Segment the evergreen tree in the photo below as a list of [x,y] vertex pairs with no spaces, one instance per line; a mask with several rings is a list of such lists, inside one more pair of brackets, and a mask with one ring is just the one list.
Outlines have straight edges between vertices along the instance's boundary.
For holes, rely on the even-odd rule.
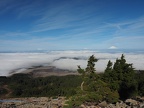
[[84,84],[88,85],[92,84],[89,82],[98,80],[99,77],[96,73],[95,66],[95,62],[96,62],[99,60],[95,58],[93,54],[92,56],[90,56],[89,60],[88,58],[87,67],[84,69],[82,69],[79,65],[77,70],[79,73],[80,75],[81,73],[83,80],[83,81],[81,85],[81,89],[82,91],[84,87],[83,86]]
[[106,83],[100,79],[100,77],[97,73],[96,75],[95,62],[96,62],[99,60],[95,58],[93,54],[88,60],[87,68],[83,69],[79,66],[78,65],[78,69],[77,71],[81,74],[83,81],[81,84],[81,89],[77,90],[77,95],[74,96],[71,100],[71,106],[75,107],[83,103],[88,102],[97,102],[105,100],[108,102],[116,102],[118,100],[119,96],[117,91],[111,91],[111,90],[107,84],[108,83]]
[[[107,67],[105,71],[104,76],[105,81],[108,81],[109,85],[110,83],[110,88],[114,90],[118,90],[118,91],[120,95],[121,99],[125,99],[136,95],[137,93],[137,83],[135,79],[135,74],[134,69],[132,65],[133,64],[130,64],[126,63],[126,61],[124,55],[122,54],[121,58],[116,60],[116,62],[114,64],[113,69],[111,69],[111,64],[109,61]],[[106,77],[108,78],[105,78]]]
[[144,96],[144,70],[139,70],[138,72],[137,70],[136,79],[138,83],[138,93],[140,96]]
[[112,65],[113,65],[111,61],[109,59],[107,66],[105,70],[105,72],[103,76],[103,78],[105,82],[109,82],[113,80],[112,79],[110,76],[113,76],[111,75],[112,73]]

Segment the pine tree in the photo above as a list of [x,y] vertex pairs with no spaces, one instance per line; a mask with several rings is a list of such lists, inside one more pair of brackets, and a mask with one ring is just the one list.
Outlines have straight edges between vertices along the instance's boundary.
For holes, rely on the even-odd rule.
[[[100,78],[100,77],[96,72],[95,66],[95,62],[96,62],[99,60],[95,58],[93,54],[88,60],[88,63],[86,68],[84,69],[82,69],[79,65],[78,68],[78,72],[82,75],[83,79],[83,82],[81,84],[81,90],[83,93],[84,96],[85,94],[85,98],[89,99],[87,100],[96,101],[105,100],[113,102],[117,100],[118,100],[119,96],[117,92],[115,91],[111,91],[107,84],[108,83],[103,82]],[[112,66],[111,68],[112,65],[110,61],[109,64],[109,68],[107,68],[107,70],[111,70]]]
[[122,54],[121,58],[116,60],[116,62],[114,64],[113,69],[110,70],[110,62],[108,62],[108,64],[104,74],[104,77],[108,77],[103,79],[107,79],[104,81],[108,81],[109,85],[110,83],[110,88],[114,90],[118,90],[118,91],[120,95],[121,99],[125,99],[133,96],[137,93],[137,84],[135,78],[135,74],[134,69],[132,65],[133,64],[130,64],[126,63],[126,61],[124,55]]
[[88,83],[93,80],[93,81],[97,79],[95,78],[99,78],[98,77],[96,74],[95,66],[95,62],[96,62],[99,60],[95,58],[93,54],[92,56],[90,56],[89,60],[88,58],[87,67],[84,69],[82,69],[79,65],[77,70],[79,73],[80,75],[81,73],[83,80],[83,81],[81,85],[81,90],[83,90],[83,87],[84,83]]
[[[97,104],[99,102],[105,100],[105,101],[113,103],[113,102],[117,102],[119,98],[119,95],[117,91],[111,90],[106,82],[102,81],[100,77],[96,72],[95,66],[95,62],[96,62],[99,60],[95,58],[93,54],[88,60],[87,67],[84,69],[82,69],[79,65],[77,70],[81,76],[83,80],[80,86],[81,89],[78,88],[77,90],[77,94],[75,96],[71,97],[71,98],[68,102],[69,105],[68,108],[77,107],[82,104],[88,103],[88,102]],[[110,68],[108,70],[111,68],[111,64],[110,63]]]
[[103,78],[105,82],[109,82],[113,79],[109,76],[113,76],[111,75],[112,73],[112,65],[113,65],[111,61],[109,60],[106,68],[105,71]]

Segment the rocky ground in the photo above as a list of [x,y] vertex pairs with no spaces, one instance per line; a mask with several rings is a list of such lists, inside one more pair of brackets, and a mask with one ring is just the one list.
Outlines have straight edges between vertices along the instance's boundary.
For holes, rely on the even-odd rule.
[[59,97],[54,99],[45,97],[38,97],[40,98],[35,97],[31,97],[29,98],[17,98],[5,99],[1,99],[0,102],[0,108],[61,108],[63,107],[65,102],[65,98],[63,97]]
[[[65,104],[66,99],[63,97],[59,97],[54,99],[45,97],[38,97],[40,98],[35,97],[32,97],[28,98],[18,98],[6,99],[0,100],[0,108],[63,108],[63,107]],[[87,103],[83,104],[79,107],[76,108],[144,108],[144,97],[138,97],[135,99],[128,99],[124,101],[120,101],[114,104],[109,104],[105,101],[101,102],[97,104],[93,103]]]
[[90,103],[82,104],[80,108],[144,108],[144,97],[138,97],[134,99],[128,99],[124,101],[120,101],[114,104],[109,103],[111,104],[109,104],[105,101],[101,102],[97,104],[93,103]]

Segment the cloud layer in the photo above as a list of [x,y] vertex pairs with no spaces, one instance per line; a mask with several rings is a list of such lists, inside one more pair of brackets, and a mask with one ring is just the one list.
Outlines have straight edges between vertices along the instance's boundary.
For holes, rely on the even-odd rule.
[[[77,67],[77,65],[81,65],[82,68],[85,68],[87,64],[87,60],[89,57],[90,56],[94,54],[96,58],[100,59],[99,60],[96,64],[96,68],[97,72],[103,72],[106,67],[108,60],[110,60],[113,62],[115,62],[116,58],[120,58],[121,54],[122,53],[104,53],[93,51],[50,51],[52,52],[42,53],[0,53],[0,76],[7,75],[5,76],[9,75],[9,73],[15,70],[18,70],[19,72],[30,67],[35,66],[43,65],[50,66],[54,66],[60,69],[64,69],[74,71],[76,71]],[[142,54],[126,53],[125,55],[128,63],[133,63],[134,68],[138,69],[139,70],[144,70],[144,55]]]

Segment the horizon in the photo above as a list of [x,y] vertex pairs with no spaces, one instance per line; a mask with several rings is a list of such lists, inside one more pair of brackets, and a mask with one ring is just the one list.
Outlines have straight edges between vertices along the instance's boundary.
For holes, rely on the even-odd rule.
[[61,49],[57,50],[14,50],[0,51],[0,53],[46,53],[54,51],[56,52],[57,51],[94,51],[104,53],[119,53],[117,52],[122,53],[133,53],[137,54],[140,53],[144,53],[144,49],[72,49],[64,50]]
[[134,68],[137,70],[144,70],[144,66],[143,68],[144,62],[143,60],[144,56],[144,51],[135,51],[137,52],[131,51],[123,52],[114,50],[106,51],[87,50],[65,50],[63,51],[55,51],[37,52],[16,52],[4,53],[0,53],[0,76],[8,76],[11,72],[15,71],[15,73],[20,73],[23,71],[35,66],[53,66],[59,69],[72,71],[76,71],[77,70],[77,66],[79,65],[83,68],[85,68],[87,65],[87,61],[90,56],[93,55],[98,59],[99,59],[97,63],[96,64],[96,72],[104,72],[105,69],[109,60],[110,60],[114,63],[118,57],[119,59],[123,53],[127,62],[128,63],[132,63]]
[[144,0],[108,0],[110,1],[102,0],[67,0],[40,0],[42,1],[36,0],[1,0],[0,3],[0,38],[0,52],[9,51],[36,51],[49,50],[47,51],[54,50],[68,50],[73,49],[77,50],[82,49],[123,49],[140,50],[138,49],[144,50],[144,44],[143,46],[144,36]]

